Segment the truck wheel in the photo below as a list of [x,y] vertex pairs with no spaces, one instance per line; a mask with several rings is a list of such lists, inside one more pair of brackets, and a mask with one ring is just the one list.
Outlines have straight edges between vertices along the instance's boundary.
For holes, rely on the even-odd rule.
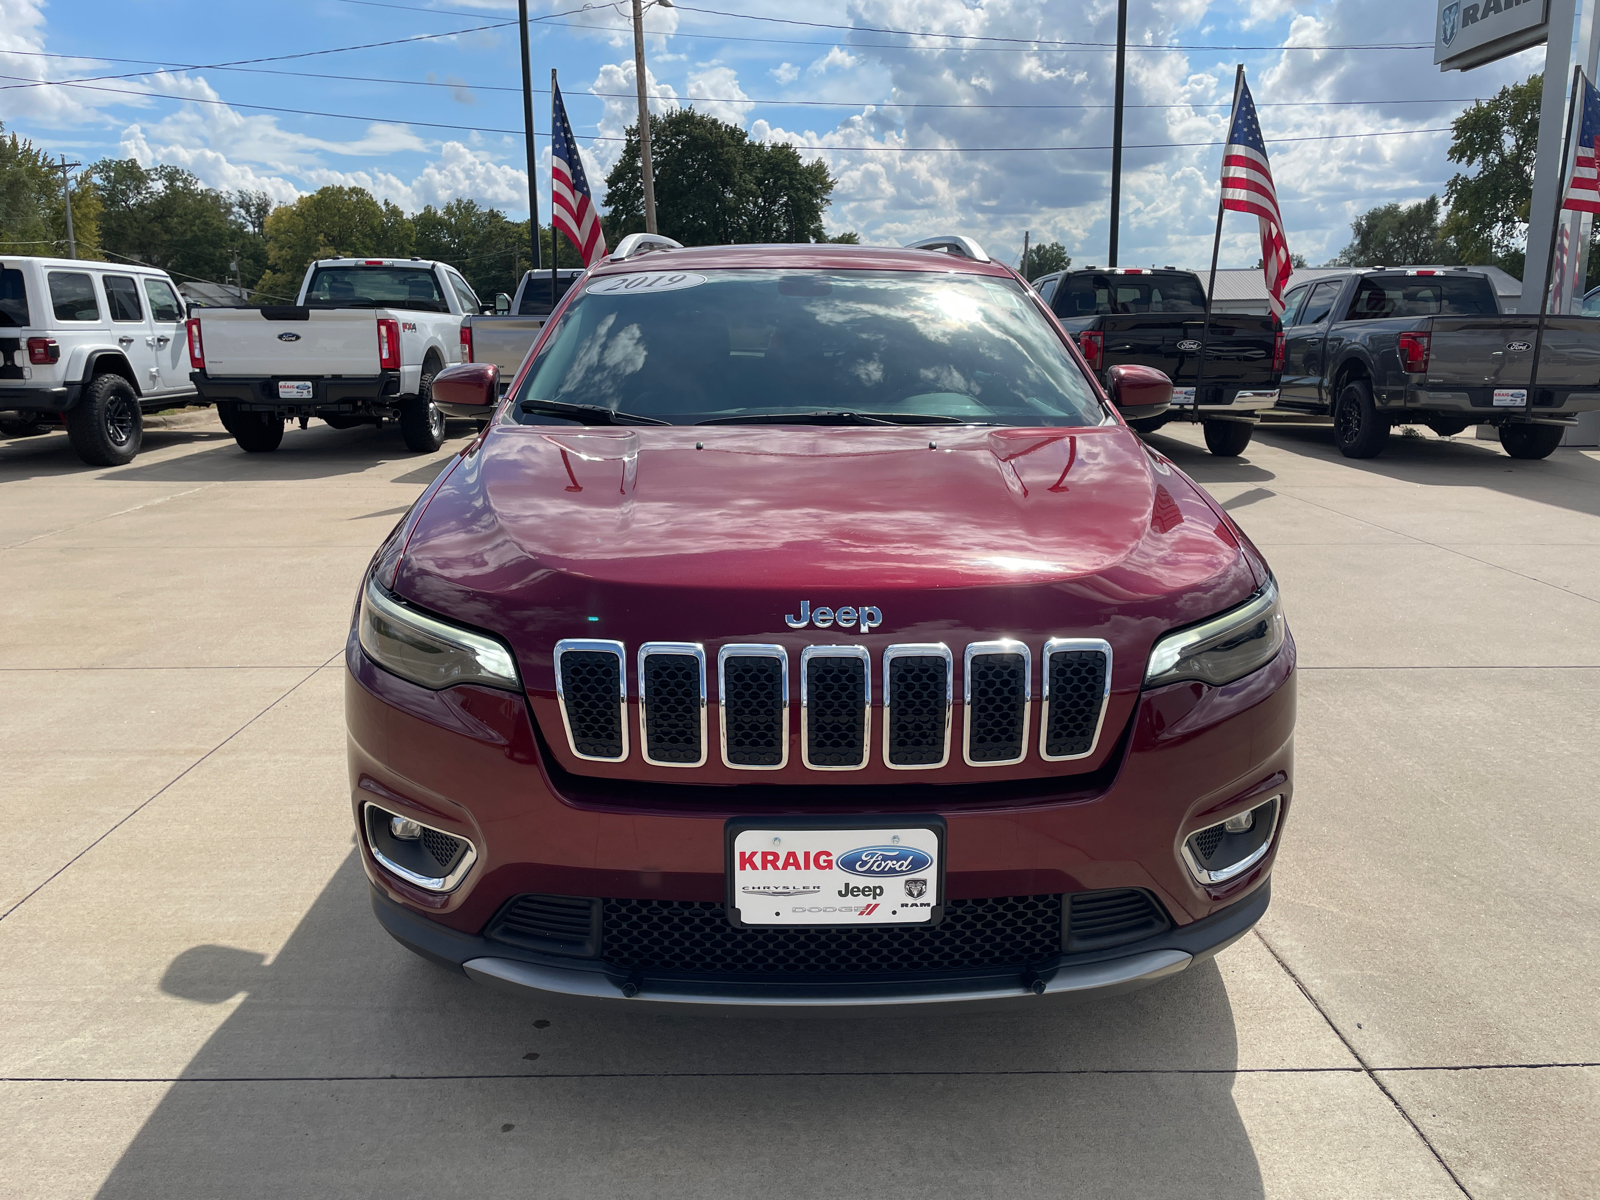
[[66,419],[70,444],[85,464],[97,466],[115,466],[127,464],[137,455],[142,441],[142,414],[134,387],[120,375],[107,373],[94,378],[86,388],[77,405],[67,412]]
[[1233,421],[1207,420],[1203,424],[1204,437],[1208,450],[1214,455],[1227,457],[1242,454],[1249,444],[1253,434],[1253,426],[1247,422]]
[[241,449],[251,453],[261,453],[275,451],[282,442],[285,424],[283,417],[263,412],[235,412],[232,416],[230,429]]
[[1334,412],[1334,425],[1336,445],[1344,456],[1359,459],[1375,457],[1383,450],[1390,432],[1387,420],[1376,412],[1370,388],[1366,381],[1358,379],[1348,383],[1340,393]]
[[446,429],[445,414],[431,400],[431,382],[440,367],[431,361],[425,365],[419,384],[419,395],[401,401],[399,419],[402,436],[407,448],[418,453],[433,453],[443,445]]
[[1518,423],[1502,425],[1499,430],[1499,439],[1503,448],[1513,459],[1536,460],[1548,457],[1559,445],[1565,431],[1563,426]]
[[1131,419],[1126,424],[1140,434],[1155,433],[1171,420],[1168,415],[1164,414],[1156,417]]

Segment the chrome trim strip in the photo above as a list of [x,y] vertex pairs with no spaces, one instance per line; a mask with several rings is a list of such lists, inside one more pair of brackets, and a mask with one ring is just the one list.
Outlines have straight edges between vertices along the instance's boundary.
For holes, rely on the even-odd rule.
[[[556,643],[553,655],[554,676],[559,708],[570,749],[574,756],[582,760],[614,763],[627,761],[630,749],[626,707],[627,685],[625,647],[621,641],[590,639],[562,639]],[[561,657],[569,651],[612,653],[618,658],[619,684],[619,726],[622,754],[615,758],[587,755],[577,749],[568,716],[561,669]]]
[[[703,645],[697,643],[647,642],[641,645],[637,653],[638,681],[638,701],[641,756],[646,763],[656,766],[684,768],[695,768],[705,765],[708,756],[707,735],[707,700],[706,657]],[[644,666],[646,657],[652,654],[668,654],[695,657],[698,665],[700,756],[695,762],[671,762],[654,759],[650,755],[648,732],[646,722],[648,698],[646,693],[647,677]]]
[[1200,866],[1189,846],[1190,840],[1198,834],[1222,824],[1237,813],[1232,813],[1223,820],[1190,832],[1183,838],[1180,848],[1182,859],[1186,867],[1199,883],[1210,885],[1222,884],[1237,877],[1255,866],[1263,859],[1273,846],[1282,812],[1283,796],[1280,794],[1238,811],[1252,812],[1269,804],[1273,805],[1272,826],[1267,836],[1259,847],[1244,858],[1218,871],[1210,871]]
[[[882,658],[882,713],[883,717],[882,758],[884,765],[892,770],[925,770],[945,767],[949,763],[951,724],[953,704],[953,654],[945,643],[892,644],[885,649]],[[891,675],[890,664],[893,659],[903,657],[925,657],[942,656],[946,669],[946,678],[943,747],[942,755],[937,762],[924,764],[894,764],[890,757],[890,736],[892,705]]]
[[[813,986],[755,985],[659,982],[647,977],[630,1002],[637,1004],[695,1005],[736,1008],[817,1010],[1036,999],[1038,995],[1024,984],[1019,974],[1015,981],[1001,981],[991,976],[963,985],[950,981],[849,985],[826,989]],[[610,1001],[625,1001],[623,984],[599,970],[574,969],[483,956],[462,963],[464,971],[480,984],[524,993],[528,990]],[[1043,996],[1064,995],[1138,986],[1179,972],[1191,965],[1192,955],[1179,949],[1162,949],[1112,959],[1057,968],[1044,983]]]
[[[800,710],[802,754],[803,765],[810,770],[833,772],[863,771],[871,759],[872,665],[870,653],[865,647],[857,645],[821,645],[805,647],[802,651],[800,665]],[[857,658],[863,663],[863,721],[861,762],[854,766],[816,766],[811,763],[809,751],[807,664],[814,658]]]
[[[1041,657],[1041,720],[1039,730],[1039,752],[1041,759],[1052,762],[1077,760],[1090,757],[1096,749],[1109,703],[1113,658],[1111,645],[1103,639],[1083,638],[1052,638],[1045,642]],[[1082,754],[1053,756],[1046,752],[1050,723],[1050,659],[1053,654],[1061,651],[1101,651],[1105,660],[1105,673],[1099,713],[1089,749]]]
[[[723,765],[735,770],[762,771],[782,770],[787,766],[789,755],[789,719],[790,697],[789,659],[786,647],[776,644],[727,644],[718,649],[717,670],[720,739]],[[766,657],[779,659],[781,672],[780,743],[781,748],[780,761],[774,765],[766,766],[734,763],[729,760],[727,738],[725,664],[728,657]]]
[[[448,892],[455,889],[477,861],[477,849],[469,838],[417,821],[422,827],[466,843],[467,848],[456,868],[449,875],[441,877],[426,877],[411,871],[392,861],[372,844],[370,833],[370,810],[376,810],[391,817],[407,815],[394,812],[368,800],[362,806],[362,835],[368,850],[382,867],[399,878],[420,888],[433,892]],[[411,820],[416,821],[414,816],[407,816]]]
[[[999,639],[990,641],[969,643],[965,648],[963,663],[963,759],[968,766],[981,768],[1014,765],[1025,760],[1028,750],[1031,709],[1031,653],[1026,643],[1013,639]],[[1005,654],[1020,653],[1024,661],[1023,725],[1020,738],[1021,752],[1017,757],[1008,760],[974,761],[970,756],[971,720],[971,663],[974,656],[981,654]]]

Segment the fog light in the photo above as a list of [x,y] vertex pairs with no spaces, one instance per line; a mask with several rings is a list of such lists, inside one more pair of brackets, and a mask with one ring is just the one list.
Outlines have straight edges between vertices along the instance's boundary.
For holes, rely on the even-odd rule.
[[422,837],[423,827],[416,821],[402,817],[396,816],[391,818],[390,829],[392,836],[397,839],[411,841],[418,840]]
[[1262,861],[1270,850],[1280,815],[1283,798],[1280,794],[1251,809],[1190,834],[1181,845],[1181,857],[1196,881],[1202,884],[1215,886],[1241,876]]
[[1226,833],[1241,833],[1246,832],[1252,828],[1254,821],[1254,812],[1247,811],[1229,818],[1222,824]]

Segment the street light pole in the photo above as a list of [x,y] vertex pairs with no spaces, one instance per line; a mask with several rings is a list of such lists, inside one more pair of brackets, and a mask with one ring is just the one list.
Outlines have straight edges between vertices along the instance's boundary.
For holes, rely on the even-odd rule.
[[[638,123],[646,232],[653,234],[657,231],[646,76],[642,0],[632,0],[636,79],[639,118]],[[665,7],[674,7],[670,0],[654,0]]]
[[1127,0],[1119,0],[1118,5],[1114,87],[1114,116],[1108,258],[1107,265],[1112,268],[1118,266],[1123,132],[1126,35],[1128,6]]
[[[531,251],[531,270],[538,270],[541,265],[541,251],[536,178],[536,156],[533,119],[530,54],[528,32],[527,0],[518,0],[524,116],[525,148],[529,193]],[[554,258],[554,233],[552,239],[552,254]]]

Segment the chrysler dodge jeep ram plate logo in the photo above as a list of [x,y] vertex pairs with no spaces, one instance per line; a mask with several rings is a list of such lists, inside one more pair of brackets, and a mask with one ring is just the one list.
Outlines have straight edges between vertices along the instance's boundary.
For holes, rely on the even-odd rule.
[[932,864],[932,856],[917,848],[906,846],[874,846],[855,849],[839,855],[835,861],[838,869],[861,876],[909,876],[928,869]]
[[912,899],[919,899],[927,893],[927,881],[924,877],[904,880],[904,889],[908,897]]
[[1182,352],[1195,352],[1201,350],[1201,341],[1193,339],[1185,339],[1179,341],[1176,348]]
[[1532,347],[1531,343],[1519,340],[1506,343],[1506,350],[1517,353],[1528,352]]
[[822,890],[820,886],[747,886],[741,889],[746,894],[775,898],[793,897],[817,894]]
[[784,620],[791,629],[803,629],[809,624],[819,628],[828,628],[836,624],[842,629],[857,627],[862,634],[882,624],[883,618],[881,610],[874,606],[841,606],[837,608],[822,606],[813,609],[810,600],[801,601],[799,617],[787,613]]
[[301,340],[301,335],[291,332],[285,332],[277,335],[278,339],[283,342],[295,342]]

